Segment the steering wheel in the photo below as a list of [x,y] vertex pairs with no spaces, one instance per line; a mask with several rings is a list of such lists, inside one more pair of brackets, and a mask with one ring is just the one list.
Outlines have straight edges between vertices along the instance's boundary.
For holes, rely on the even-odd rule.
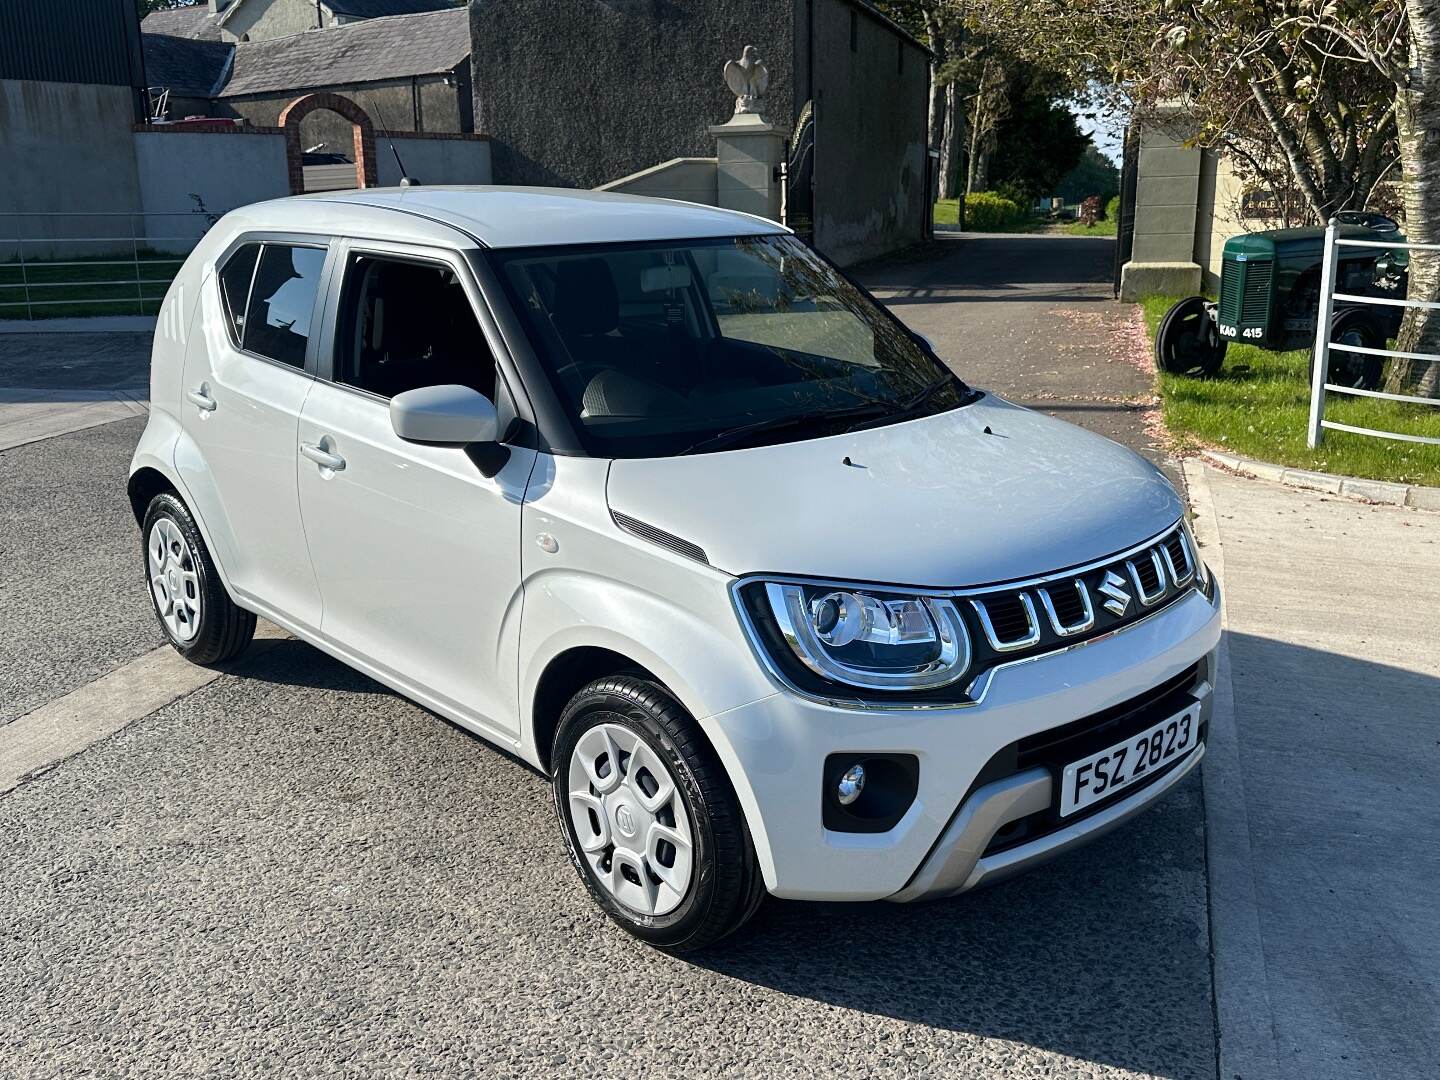
[[1398,232],[1400,227],[1395,219],[1381,213],[1353,210],[1339,212],[1335,216],[1336,220],[1341,224],[1367,227],[1378,232]]

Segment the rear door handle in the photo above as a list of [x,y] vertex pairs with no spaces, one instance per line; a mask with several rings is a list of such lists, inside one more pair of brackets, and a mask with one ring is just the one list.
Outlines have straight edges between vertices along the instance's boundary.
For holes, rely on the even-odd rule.
[[189,401],[203,412],[213,412],[217,407],[216,401],[209,396],[207,387],[202,384],[200,388],[188,391],[187,396]]
[[333,471],[340,471],[345,468],[346,462],[344,458],[328,451],[320,445],[312,443],[302,442],[299,449],[303,455],[323,468],[329,469]]

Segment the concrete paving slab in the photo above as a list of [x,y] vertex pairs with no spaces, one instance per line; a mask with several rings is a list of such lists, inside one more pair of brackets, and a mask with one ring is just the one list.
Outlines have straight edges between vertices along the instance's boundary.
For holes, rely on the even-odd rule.
[[[1227,644],[1233,681],[1234,765],[1213,791],[1207,759],[1206,801],[1225,800],[1210,816],[1211,886],[1221,1076],[1338,1080],[1357,1076],[1434,1078],[1440,1060],[1440,855],[1434,839],[1440,832],[1440,592],[1440,523],[1426,511],[1367,504],[1236,477],[1193,461],[1186,465],[1202,538],[1218,543],[1227,601]],[[1254,910],[1245,911],[1246,876]]]
[[33,388],[0,388],[0,451],[87,428],[144,415],[148,412],[148,403],[143,397],[120,391],[61,390]]

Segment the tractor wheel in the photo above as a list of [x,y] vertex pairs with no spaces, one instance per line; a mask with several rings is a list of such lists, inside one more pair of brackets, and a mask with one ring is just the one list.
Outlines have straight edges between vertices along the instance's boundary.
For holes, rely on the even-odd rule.
[[[1385,335],[1374,315],[1363,307],[1340,308],[1334,315],[1331,322],[1331,341],[1338,344],[1369,348],[1382,348],[1385,344]],[[1328,380],[1331,384],[1359,389],[1375,390],[1381,382],[1383,362],[1380,357],[1330,350]]]
[[1179,301],[1163,317],[1156,335],[1154,350],[1156,365],[1163,371],[1195,377],[1213,376],[1221,368],[1228,344],[1220,337],[1204,297],[1195,296]]

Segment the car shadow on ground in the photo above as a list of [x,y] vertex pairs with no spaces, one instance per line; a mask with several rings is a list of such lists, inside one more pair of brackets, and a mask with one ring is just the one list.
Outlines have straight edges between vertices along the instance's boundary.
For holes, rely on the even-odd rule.
[[1020,879],[959,897],[918,904],[822,904],[769,899],[749,928],[691,962],[724,975],[847,1010],[1037,1047],[1085,1060],[1149,1074],[1211,1080],[1214,1063],[1198,778],[1191,777],[1163,804],[1129,826]]
[[[751,924],[713,949],[681,959],[698,979],[720,976],[833,1007],[940,1029],[1026,1044],[1086,1060],[1169,1077],[1211,1079],[1214,1067],[1198,780],[1191,778],[1159,807],[1124,829],[1021,879],[959,898],[913,905],[808,903],[768,899]],[[300,641],[287,638],[234,668],[240,678],[348,694],[374,694],[384,688]],[[525,792],[509,796],[530,802],[541,826],[551,813],[546,781],[511,755],[498,752],[526,773]],[[559,880],[578,889],[557,835],[547,857],[555,861]],[[675,962],[655,952],[654,963],[662,967]]]

